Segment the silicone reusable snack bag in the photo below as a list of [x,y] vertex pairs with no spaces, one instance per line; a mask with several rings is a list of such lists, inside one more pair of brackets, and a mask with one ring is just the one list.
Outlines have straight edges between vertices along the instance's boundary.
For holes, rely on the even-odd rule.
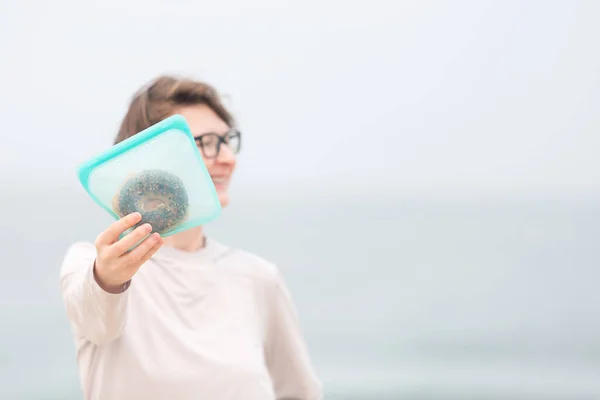
[[[167,207],[171,214],[163,215],[163,229],[158,222],[152,227],[163,237],[212,221],[220,214],[221,206],[212,180],[205,166],[184,116],[174,115],[113,146],[112,148],[81,164],[77,171],[78,177],[85,190],[97,204],[117,219],[130,212],[132,208],[140,207],[143,218],[139,225],[145,222],[152,222],[152,210],[157,210],[156,206]],[[144,201],[153,202],[153,206],[144,207]]]

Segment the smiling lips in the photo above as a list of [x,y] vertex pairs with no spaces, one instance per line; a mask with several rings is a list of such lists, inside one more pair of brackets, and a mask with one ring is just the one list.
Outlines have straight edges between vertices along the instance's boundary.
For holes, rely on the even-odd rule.
[[219,188],[224,188],[228,186],[229,180],[227,177],[223,176],[211,176],[214,185]]

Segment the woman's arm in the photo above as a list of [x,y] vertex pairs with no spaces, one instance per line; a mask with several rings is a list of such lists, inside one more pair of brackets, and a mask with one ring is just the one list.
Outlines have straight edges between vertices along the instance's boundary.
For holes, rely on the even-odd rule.
[[94,245],[86,243],[76,243],[69,248],[62,264],[60,280],[61,291],[68,317],[77,335],[82,337],[96,345],[104,345],[117,338],[121,333],[127,317],[127,301],[128,295],[127,284],[123,286],[121,292],[110,293],[101,288],[96,280],[94,271],[96,252]]
[[162,240],[157,233],[152,233],[152,227],[145,223],[120,239],[121,234],[142,220],[142,214],[135,212],[114,222],[98,236],[94,245],[79,243],[70,247],[63,262],[61,270],[61,290],[68,316],[78,335],[97,345],[109,343],[120,335],[125,324],[127,313],[128,286],[133,276],[138,270],[162,245]]
[[267,366],[271,376],[277,400],[289,399],[300,400],[319,400],[323,398],[322,386],[313,369],[304,339],[301,332],[295,308],[288,289],[282,276],[277,273],[277,277],[270,286],[267,298],[267,314],[265,354]]

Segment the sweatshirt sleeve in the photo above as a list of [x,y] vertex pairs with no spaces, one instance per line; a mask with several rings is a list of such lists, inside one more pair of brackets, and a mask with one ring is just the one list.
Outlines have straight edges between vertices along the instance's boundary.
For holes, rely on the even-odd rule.
[[94,276],[94,266],[96,254],[95,246],[88,243],[76,243],[69,248],[63,261],[60,276],[60,285],[62,297],[65,304],[67,315],[74,329],[76,336],[81,337],[96,345],[104,345],[117,338],[122,332],[127,316],[127,301],[129,292],[125,286],[121,293],[113,294],[104,291],[97,283]]
[[313,369],[305,341],[302,335],[296,311],[290,293],[284,280],[278,272],[277,277],[271,285],[267,298],[267,313],[265,353],[266,361],[273,385],[277,400],[323,400],[322,386]]

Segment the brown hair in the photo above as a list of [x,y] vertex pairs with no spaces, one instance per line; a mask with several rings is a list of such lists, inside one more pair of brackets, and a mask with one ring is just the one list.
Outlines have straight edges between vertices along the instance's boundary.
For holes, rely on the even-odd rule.
[[225,122],[232,128],[235,122],[233,117],[223,104],[216,90],[209,84],[187,78],[180,78],[168,75],[164,75],[156,78],[142,88],[133,96],[127,112],[122,121],[118,134],[114,140],[115,144],[120,142],[161,121],[173,113],[178,107],[203,104],[211,109]]

